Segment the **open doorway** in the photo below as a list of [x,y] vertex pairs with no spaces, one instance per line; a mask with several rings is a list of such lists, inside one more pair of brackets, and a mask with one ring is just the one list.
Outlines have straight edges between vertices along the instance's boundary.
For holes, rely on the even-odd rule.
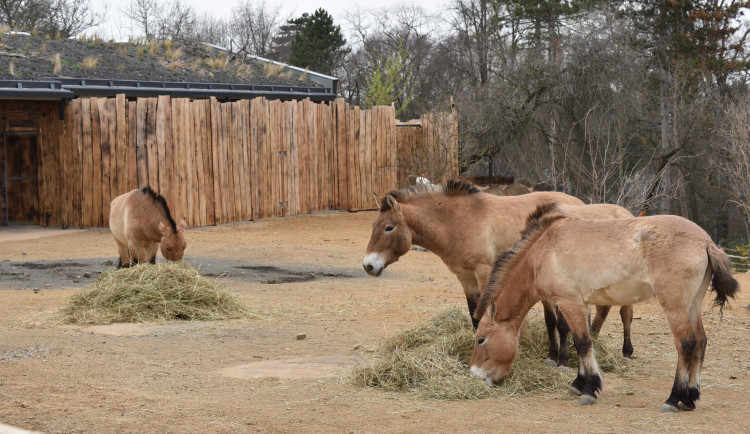
[[2,140],[0,152],[0,225],[17,224],[39,224],[38,163],[37,149],[38,137],[36,130],[10,130],[4,129],[0,134]]

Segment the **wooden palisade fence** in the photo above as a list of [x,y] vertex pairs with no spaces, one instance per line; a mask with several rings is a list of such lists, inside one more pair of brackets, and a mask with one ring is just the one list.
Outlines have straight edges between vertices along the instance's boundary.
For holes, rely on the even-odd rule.
[[[44,149],[40,166],[40,206],[47,210],[44,224],[68,227],[107,227],[110,201],[117,195],[148,184],[165,196],[175,218],[185,218],[189,227],[201,226],[336,209],[361,210],[374,208],[372,192],[382,194],[396,187],[398,157],[420,143],[424,134],[398,134],[393,106],[381,106],[366,110],[350,107],[341,99],[325,104],[302,101],[282,101],[260,98],[221,103],[217,99],[193,100],[165,96],[127,100],[122,94],[114,98],[79,98],[67,103],[60,129],[59,150]],[[455,122],[451,116],[443,119],[455,130]],[[60,199],[61,206],[47,202]],[[60,170],[60,177],[52,175],[55,170]],[[451,146],[455,154],[455,134]]]

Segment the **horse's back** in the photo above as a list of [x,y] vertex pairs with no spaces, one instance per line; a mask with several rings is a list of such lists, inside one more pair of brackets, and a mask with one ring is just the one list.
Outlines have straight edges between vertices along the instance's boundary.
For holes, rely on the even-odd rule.
[[[646,300],[651,292],[658,292],[658,287],[681,279],[680,283],[702,281],[708,266],[707,247],[712,241],[702,228],[689,220],[676,216],[652,216],[640,218],[603,219],[588,219],[566,218],[552,225],[540,238],[535,246],[535,261],[542,271],[544,284],[563,291],[565,286],[577,288],[589,304],[631,304]],[[687,291],[695,291],[697,286],[685,285]]]
[[[525,225],[526,218],[540,205],[555,202],[571,205],[584,205],[584,202],[577,198],[560,192],[533,192],[527,194],[515,196],[497,196],[488,194],[484,195],[486,200],[489,202],[488,208],[493,215],[489,217],[492,220],[500,219],[506,222],[505,224],[515,221],[521,225]],[[524,227],[516,228],[511,229],[520,231]]]
[[583,257],[597,255],[606,250],[616,250],[620,251],[647,254],[657,249],[676,249],[675,254],[679,253],[680,245],[693,244],[701,246],[705,249],[708,243],[713,243],[710,237],[700,226],[689,220],[678,216],[668,215],[662,215],[634,218],[629,218],[621,218],[607,219],[569,218],[563,219],[549,229],[551,234],[568,248],[578,246]]
[[559,204],[556,209],[568,216],[576,218],[601,219],[628,218],[632,218],[633,217],[632,213],[625,208],[618,205],[610,204],[596,204],[582,205]]

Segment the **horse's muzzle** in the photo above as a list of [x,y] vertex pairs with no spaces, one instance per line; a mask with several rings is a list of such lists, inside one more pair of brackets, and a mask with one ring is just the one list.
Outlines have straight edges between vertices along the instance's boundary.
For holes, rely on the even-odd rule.
[[363,268],[369,275],[378,277],[384,269],[386,264],[384,259],[382,255],[378,253],[371,253],[366,255],[363,261]]
[[382,272],[383,268],[381,267],[376,268],[371,264],[363,264],[363,267],[368,274],[375,277],[379,276]]

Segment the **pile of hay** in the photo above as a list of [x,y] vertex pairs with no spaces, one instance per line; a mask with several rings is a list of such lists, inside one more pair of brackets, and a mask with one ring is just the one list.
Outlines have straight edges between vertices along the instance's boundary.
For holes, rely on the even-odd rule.
[[236,295],[218,286],[215,281],[201,276],[196,269],[184,262],[170,263],[144,264],[118,270],[109,270],[102,273],[94,283],[76,292],[63,308],[64,321],[70,323],[87,324],[108,324],[118,322],[136,322],[182,320],[217,320],[246,317],[249,309],[240,301]]
[[[545,393],[556,390],[565,391],[574,379],[577,366],[577,355],[570,345],[571,370],[566,372],[544,365],[543,360],[548,350],[548,338],[542,318],[527,318],[527,332],[520,343],[519,354],[514,362],[510,375],[498,386],[490,387],[480,378],[468,372],[474,344],[474,335],[468,315],[463,308],[455,307],[441,312],[424,325],[408,330],[386,340],[376,351],[374,359],[366,365],[355,368],[352,374],[352,383],[359,386],[377,388],[397,392],[407,392],[419,398],[450,399],[465,399],[514,396]],[[626,366],[619,351],[612,349],[600,339],[596,339],[594,346],[600,369],[605,372],[622,372]]]

